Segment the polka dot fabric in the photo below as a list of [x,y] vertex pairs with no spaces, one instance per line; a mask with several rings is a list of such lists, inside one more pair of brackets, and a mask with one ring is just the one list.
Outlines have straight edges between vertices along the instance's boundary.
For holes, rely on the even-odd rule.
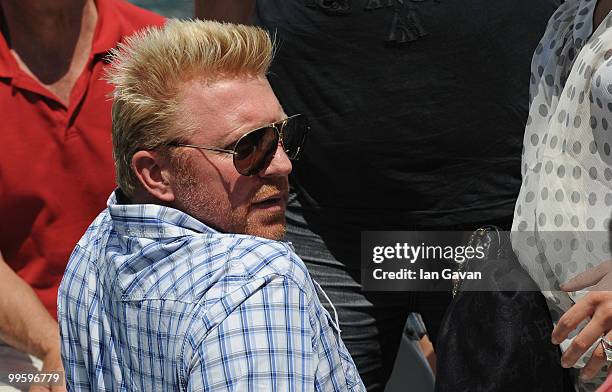
[[[530,84],[530,110],[525,133],[522,166],[523,182],[515,210],[512,238],[513,246],[520,261],[542,290],[548,303],[554,322],[585,292],[569,295],[559,290],[559,284],[566,281],[603,261],[610,260],[609,227],[612,210],[612,157],[610,153],[612,141],[612,14],[608,16],[593,34],[592,21],[596,0],[566,0],[553,15],[533,57]],[[602,378],[589,382],[580,381],[579,390],[590,391],[603,382]],[[587,355],[578,362],[582,367],[591,355]],[[562,343],[562,350],[568,347],[570,340]]]

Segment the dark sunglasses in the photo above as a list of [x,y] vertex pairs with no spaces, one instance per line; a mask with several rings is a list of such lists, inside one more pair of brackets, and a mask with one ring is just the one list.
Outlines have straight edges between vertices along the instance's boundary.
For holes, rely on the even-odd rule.
[[285,119],[247,132],[237,140],[232,150],[212,147],[208,147],[176,142],[167,143],[169,147],[186,147],[231,154],[233,155],[233,164],[240,175],[251,176],[258,173],[267,165],[274,155],[280,142],[290,160],[297,160],[302,149],[307,133],[310,128],[304,115],[296,114]]

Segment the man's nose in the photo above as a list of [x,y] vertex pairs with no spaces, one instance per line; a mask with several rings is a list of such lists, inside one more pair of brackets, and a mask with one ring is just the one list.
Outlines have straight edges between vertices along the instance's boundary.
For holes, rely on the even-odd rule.
[[268,176],[288,176],[292,170],[292,165],[290,160],[285,152],[281,143],[279,143],[276,151],[274,155],[270,161],[259,174],[261,177]]

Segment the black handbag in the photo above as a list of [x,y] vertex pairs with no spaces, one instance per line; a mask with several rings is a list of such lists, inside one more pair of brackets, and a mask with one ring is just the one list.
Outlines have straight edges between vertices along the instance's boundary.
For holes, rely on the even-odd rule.
[[511,247],[509,233],[501,231],[493,226],[487,226],[474,232],[468,240],[470,246],[480,246],[484,249],[485,261],[468,261],[459,266],[460,271],[482,272],[482,281],[477,283],[471,281],[455,282],[453,299],[445,315],[440,328],[436,347],[437,363],[435,392],[529,392],[533,391],[552,392],[574,391],[569,370],[561,368],[559,348],[551,343],[552,324],[545,299],[533,281],[520,265]]

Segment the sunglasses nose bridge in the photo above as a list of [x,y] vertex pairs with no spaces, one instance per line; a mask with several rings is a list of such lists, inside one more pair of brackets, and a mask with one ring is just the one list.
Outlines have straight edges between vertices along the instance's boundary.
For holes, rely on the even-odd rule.
[[278,143],[280,143],[284,148],[284,132],[283,134],[284,128],[284,124],[279,127],[275,126],[274,127],[277,133],[278,137]]

